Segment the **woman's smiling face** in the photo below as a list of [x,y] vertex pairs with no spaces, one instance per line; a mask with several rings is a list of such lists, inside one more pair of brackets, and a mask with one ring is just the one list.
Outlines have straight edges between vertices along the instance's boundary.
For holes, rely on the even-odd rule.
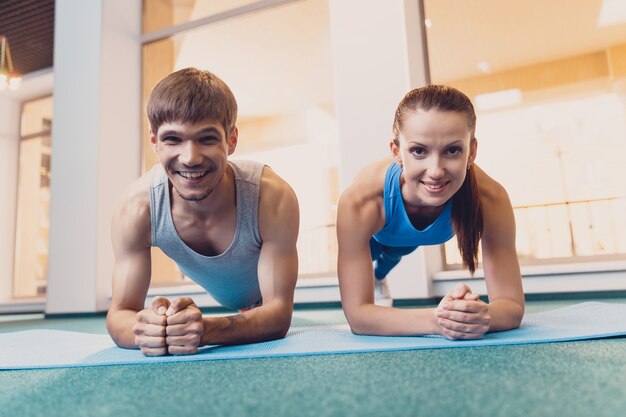
[[437,207],[446,203],[461,187],[467,174],[468,166],[475,160],[477,143],[473,137],[473,131],[468,125],[467,115],[461,112],[432,110],[405,113],[399,133],[397,142],[391,141],[391,149],[394,155],[394,160],[402,165],[404,182],[402,194],[406,204],[417,206],[428,206]]

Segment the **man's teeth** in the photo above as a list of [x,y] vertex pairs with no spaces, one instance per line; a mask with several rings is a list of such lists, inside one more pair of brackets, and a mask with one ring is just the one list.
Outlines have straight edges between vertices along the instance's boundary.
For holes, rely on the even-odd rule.
[[179,171],[179,174],[183,177],[187,179],[197,179],[203,177],[205,174],[206,176],[207,171],[197,172],[189,172]]

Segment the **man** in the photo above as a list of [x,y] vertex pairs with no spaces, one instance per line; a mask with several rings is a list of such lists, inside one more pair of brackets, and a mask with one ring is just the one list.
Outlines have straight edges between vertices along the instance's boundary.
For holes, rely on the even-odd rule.
[[[115,259],[112,302],[107,317],[107,328],[114,341],[123,348],[139,348],[147,356],[192,354],[205,345],[240,344],[284,338],[290,325],[298,264],[296,246],[299,218],[297,199],[291,187],[269,168],[260,163],[248,161],[231,162],[228,158],[236,149],[239,134],[236,127],[237,105],[232,92],[222,80],[210,72],[188,68],[173,73],[163,79],[153,90],[147,106],[151,144],[161,163],[136,180],[125,192],[113,216],[112,237]],[[184,297],[171,300],[156,296],[149,309],[143,307],[150,282],[152,245],[158,247],[176,262],[182,272],[202,286],[223,306],[246,311],[226,317],[204,317],[191,298]]]

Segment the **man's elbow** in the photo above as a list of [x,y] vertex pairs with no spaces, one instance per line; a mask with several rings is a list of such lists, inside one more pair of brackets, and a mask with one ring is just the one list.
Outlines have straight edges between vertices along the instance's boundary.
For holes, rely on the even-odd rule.
[[266,334],[266,340],[274,340],[281,339],[285,338],[290,328],[292,317],[293,305],[287,305],[285,306],[281,306],[280,312],[276,312],[277,315],[273,321],[273,325],[269,328]]
[[289,323],[286,324],[281,322],[282,323],[276,323],[269,331],[265,333],[265,337],[262,338],[266,341],[277,340],[285,338],[288,332],[290,327]]
[[115,310],[109,309],[106,316],[106,322],[105,320],[107,330],[111,338],[115,343],[118,347],[124,347],[118,330],[116,324],[117,321],[115,315],[116,317]]
[[285,338],[288,332],[289,328],[289,326],[280,326],[274,333],[274,338],[277,339],[281,339]]
[[130,335],[124,335],[128,332],[124,328],[124,318],[123,312],[111,306],[107,313],[105,322],[108,333],[116,345],[122,348],[135,349],[138,347],[134,344],[134,335],[131,330]]

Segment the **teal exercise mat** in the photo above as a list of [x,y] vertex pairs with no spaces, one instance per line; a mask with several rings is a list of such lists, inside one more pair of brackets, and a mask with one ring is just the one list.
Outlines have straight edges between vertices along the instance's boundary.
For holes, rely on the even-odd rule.
[[105,365],[136,364],[206,360],[219,360],[371,352],[443,348],[455,348],[502,345],[557,342],[612,337],[626,335],[626,304],[586,302],[554,310],[526,315],[520,328],[510,331],[488,334],[481,340],[451,341],[437,336],[415,337],[354,336],[346,325],[292,328],[285,339],[248,345],[203,347],[198,354],[185,356],[144,357],[139,350],[129,350],[116,347],[108,335],[52,330],[32,330],[0,334],[0,370],[98,366]]

